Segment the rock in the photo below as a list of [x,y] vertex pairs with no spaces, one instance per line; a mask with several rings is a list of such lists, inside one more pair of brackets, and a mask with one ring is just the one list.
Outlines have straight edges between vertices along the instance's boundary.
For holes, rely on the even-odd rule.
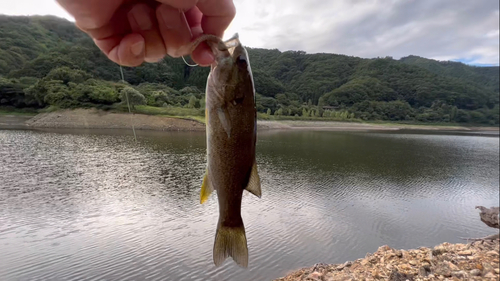
[[491,272],[493,271],[493,267],[488,263],[484,262],[482,263],[483,271],[484,272]]
[[419,276],[422,277],[426,277],[428,274],[429,273],[424,266],[421,266],[419,269]]
[[378,252],[384,252],[394,250],[387,245],[385,245],[380,247],[379,247],[377,251]]
[[413,281],[414,279],[414,277],[412,275],[398,272],[399,271],[392,271],[389,277],[389,281]]
[[433,271],[436,275],[441,275],[445,277],[451,277],[451,273],[452,271],[448,263],[446,262],[441,262],[437,264]]
[[479,276],[481,275],[481,271],[478,269],[474,269],[470,271],[470,275],[475,276]]
[[495,256],[499,256],[499,252],[495,251],[489,251],[485,254]]
[[322,279],[322,274],[318,272],[311,272],[313,273],[309,274],[307,278],[311,279],[315,281],[321,281]]
[[376,269],[374,269],[371,274],[373,278],[377,278],[376,279],[380,278],[380,274],[378,270]]
[[468,274],[464,271],[460,270],[462,271],[454,271],[451,273],[452,277],[454,277],[462,279],[468,278]]
[[401,266],[400,264],[400,269],[401,269],[405,271],[408,271],[412,268],[407,264],[402,264]]
[[499,280],[499,260],[498,249],[500,245],[499,241],[483,243],[481,247],[475,247],[481,243],[467,244],[454,244],[444,243],[433,248],[423,248],[408,250],[394,250],[387,246],[382,246],[375,252],[355,261],[332,265],[321,264],[292,273],[286,277],[277,279],[274,281],[315,281],[384,280],[402,281],[411,280],[458,280]]
[[497,278],[497,275],[493,274],[495,273],[489,272],[488,273],[483,276],[483,277],[488,278]]
[[452,271],[456,271],[460,269],[454,264],[450,262],[447,262],[448,265]]
[[432,255],[434,256],[438,256],[442,254],[443,252],[443,250],[441,249],[433,249],[432,251]]

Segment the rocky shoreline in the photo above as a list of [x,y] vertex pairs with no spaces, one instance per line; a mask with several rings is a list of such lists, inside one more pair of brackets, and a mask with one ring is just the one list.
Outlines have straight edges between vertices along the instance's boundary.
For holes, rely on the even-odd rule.
[[476,242],[464,244],[456,244],[444,243],[432,248],[423,247],[411,250],[399,250],[393,249],[388,246],[382,246],[373,254],[368,253],[364,258],[340,264],[318,264],[312,267],[298,270],[274,281],[296,281],[300,280],[317,281],[378,280],[401,281],[408,280],[412,281],[425,280],[500,280],[499,269],[499,241],[497,239],[481,242]]

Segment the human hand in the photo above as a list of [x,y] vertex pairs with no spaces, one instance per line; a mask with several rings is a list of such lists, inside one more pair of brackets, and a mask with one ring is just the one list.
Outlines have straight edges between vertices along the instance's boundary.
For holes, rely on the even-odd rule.
[[[56,0],[59,4],[73,16],[78,27],[92,37],[96,45],[114,62],[124,66],[137,66],[145,62],[157,62],[167,54],[173,57],[188,55],[184,47],[195,38],[203,34],[210,34],[221,37],[235,15],[235,8],[232,0],[104,0]],[[192,59],[199,65],[204,66],[210,65],[214,60],[214,55],[206,44],[200,44],[191,55]]]

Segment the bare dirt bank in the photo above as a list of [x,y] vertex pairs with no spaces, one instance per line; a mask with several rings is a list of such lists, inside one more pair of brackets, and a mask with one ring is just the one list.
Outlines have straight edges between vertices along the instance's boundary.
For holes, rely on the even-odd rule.
[[[92,129],[130,129],[133,125],[135,129],[142,130],[173,131],[205,131],[205,124],[195,120],[153,115],[136,114],[116,113],[107,112],[95,109],[76,109],[74,110],[64,110],[48,113],[42,113],[33,117],[13,118],[4,116],[0,118],[0,128],[12,128],[16,127],[35,128]],[[396,124],[378,124],[347,122],[321,121],[277,120],[258,120],[258,130],[318,130],[341,131],[381,131],[414,130],[452,131],[475,132],[485,132],[496,135],[499,131],[499,127],[474,127],[452,126],[416,125]]]
[[93,109],[76,109],[74,110],[66,110],[48,113],[38,114],[26,122],[27,127],[40,128],[72,128],[95,129],[130,129],[133,125],[135,129],[142,130],[179,131],[201,131],[205,130],[205,124],[192,120],[160,116],[137,114],[111,113]]
[[404,130],[423,130],[446,131],[478,131],[499,132],[499,127],[475,127],[453,126],[423,125],[416,125],[389,123],[385,124],[367,123],[344,122],[332,121],[310,121],[288,120],[283,120],[281,121],[259,121],[259,125],[263,127],[267,127],[270,129],[284,129],[307,130],[321,130],[344,131],[368,131],[372,130],[379,131]]

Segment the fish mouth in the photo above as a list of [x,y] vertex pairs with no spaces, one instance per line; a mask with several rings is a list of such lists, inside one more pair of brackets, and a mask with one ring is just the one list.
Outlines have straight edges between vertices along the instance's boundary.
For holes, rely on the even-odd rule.
[[237,51],[236,50],[240,49],[243,47],[239,39],[239,34],[237,33],[235,33],[231,38],[225,41],[224,40],[224,44],[227,49],[226,49],[229,53],[230,56],[233,57],[235,56],[235,50],[236,52],[237,53],[241,53],[241,50]]

